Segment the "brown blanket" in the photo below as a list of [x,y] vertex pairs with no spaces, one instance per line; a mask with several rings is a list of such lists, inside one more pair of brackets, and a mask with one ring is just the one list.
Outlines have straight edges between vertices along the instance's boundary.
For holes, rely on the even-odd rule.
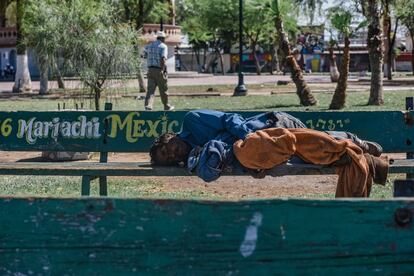
[[248,135],[245,140],[237,140],[233,147],[235,155],[242,165],[248,168],[255,169],[269,169],[285,162],[294,154],[298,156],[307,162],[319,165],[328,165],[340,159],[343,154],[348,154],[352,160],[350,164],[343,166],[338,166],[336,171],[339,176],[336,193],[336,197],[368,197],[372,186],[372,177],[370,174],[368,162],[361,149],[350,140],[337,140],[333,138],[326,133],[309,129],[292,129],[273,128],[269,129],[257,131]]

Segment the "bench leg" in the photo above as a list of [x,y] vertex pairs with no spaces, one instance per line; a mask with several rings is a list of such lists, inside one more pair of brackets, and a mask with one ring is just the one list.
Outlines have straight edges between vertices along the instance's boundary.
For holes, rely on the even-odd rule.
[[108,195],[107,188],[107,176],[103,176],[99,177],[99,190],[100,196],[106,196]]
[[[406,154],[408,160],[409,159],[414,159],[414,153],[412,152],[410,152]],[[406,178],[409,179],[414,179],[414,174],[409,174],[411,173],[407,174],[406,173]]]
[[89,196],[90,194],[90,185],[91,177],[86,175],[84,175],[83,177],[82,175],[82,180],[81,195],[84,196]]

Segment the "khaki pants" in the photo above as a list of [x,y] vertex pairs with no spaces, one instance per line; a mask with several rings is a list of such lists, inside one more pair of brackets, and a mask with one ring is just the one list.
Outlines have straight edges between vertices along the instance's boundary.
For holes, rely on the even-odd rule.
[[155,91],[158,85],[158,87],[160,92],[161,100],[165,108],[169,107],[168,102],[168,87],[167,80],[168,82],[168,77],[166,72],[161,71],[161,69],[155,68],[148,68],[147,78],[148,80],[148,84],[146,96],[145,101],[145,107],[148,109],[152,109],[154,101]]

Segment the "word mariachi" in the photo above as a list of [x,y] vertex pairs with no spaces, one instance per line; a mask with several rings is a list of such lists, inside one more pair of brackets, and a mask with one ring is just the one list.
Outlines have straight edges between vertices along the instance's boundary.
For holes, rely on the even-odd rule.
[[[142,120],[138,112],[131,112],[124,117],[117,114],[108,115],[103,120],[109,124],[103,128],[102,118],[94,117],[89,119],[82,115],[71,121],[65,120],[58,117],[53,118],[46,121],[38,119],[34,117],[27,119],[18,119],[16,138],[24,139],[30,144],[35,144],[40,139],[50,139],[57,140],[58,138],[71,139],[97,139],[102,137],[104,130],[110,138],[117,138],[119,134],[124,135],[126,140],[130,143],[137,142],[138,139],[144,137],[157,137],[163,133],[177,131],[180,125],[177,120],[169,121],[167,116],[163,116],[156,120]],[[0,137],[7,137],[12,134],[15,127],[11,118],[0,121]]]
[[85,116],[79,116],[77,121],[70,122],[61,120],[60,118],[54,118],[50,121],[38,121],[35,117],[30,119],[27,121],[20,119],[18,121],[18,130],[17,137],[22,139],[24,136],[29,144],[35,144],[38,138],[50,138],[55,140],[59,137],[68,138],[83,138],[96,139],[101,137],[99,130],[99,118],[94,117],[89,122]]

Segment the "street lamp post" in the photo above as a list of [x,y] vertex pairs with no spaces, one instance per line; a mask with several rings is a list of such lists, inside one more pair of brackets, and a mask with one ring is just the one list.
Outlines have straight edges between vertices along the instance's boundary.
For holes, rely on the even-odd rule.
[[243,64],[242,55],[243,57],[243,0],[239,0],[239,61],[238,80],[238,84],[235,89],[234,92],[233,96],[246,96],[247,94],[247,89],[244,83]]

